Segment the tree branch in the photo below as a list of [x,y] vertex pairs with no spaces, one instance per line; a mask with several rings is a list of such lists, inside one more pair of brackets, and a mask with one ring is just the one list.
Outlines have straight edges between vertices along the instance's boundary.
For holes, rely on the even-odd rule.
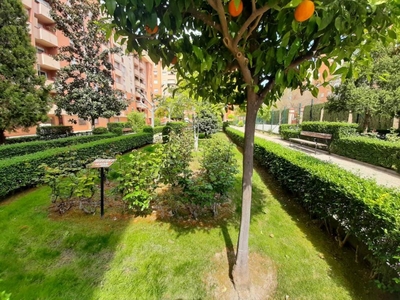
[[187,13],[191,14],[193,17],[202,21],[206,24],[214,28],[221,33],[223,33],[221,25],[212,20],[212,19],[211,15],[208,15],[197,10],[193,8],[189,8],[187,11]]
[[232,37],[229,32],[228,27],[228,26],[225,14],[225,10],[221,0],[207,0],[207,1],[213,9],[217,11],[219,17],[220,23],[222,29],[223,41],[224,45],[235,55],[236,53],[235,49],[232,45]]
[[252,0],[252,12],[253,14],[256,10],[256,0]]
[[[238,44],[243,35],[246,31],[249,26],[260,16],[261,16],[270,9],[270,6],[266,5],[258,9],[253,12],[252,13],[242,26],[235,37],[234,41],[233,42],[233,47],[237,47]],[[261,19],[260,17],[256,23],[255,27],[257,26],[260,19]]]

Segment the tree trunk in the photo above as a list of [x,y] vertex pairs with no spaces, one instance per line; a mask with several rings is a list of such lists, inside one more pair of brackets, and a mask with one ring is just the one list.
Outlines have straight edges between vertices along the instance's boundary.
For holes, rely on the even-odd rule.
[[91,126],[92,132],[94,128],[95,130],[95,118],[92,117],[91,120]]
[[365,109],[365,114],[363,122],[363,132],[366,133],[367,133],[370,126],[370,122],[371,116],[369,111],[367,110],[369,109]]
[[233,276],[235,287],[238,292],[243,291],[248,291],[250,287],[250,278],[248,261],[249,251],[249,235],[251,210],[252,190],[253,160],[254,141],[256,120],[257,111],[261,105],[256,103],[256,94],[252,91],[249,90],[247,94],[247,104],[245,130],[243,162],[242,194],[242,210],[240,228],[236,257],[236,263],[234,267],[232,276]]
[[5,135],[5,131],[4,129],[0,129],[0,145],[5,143],[6,139]]

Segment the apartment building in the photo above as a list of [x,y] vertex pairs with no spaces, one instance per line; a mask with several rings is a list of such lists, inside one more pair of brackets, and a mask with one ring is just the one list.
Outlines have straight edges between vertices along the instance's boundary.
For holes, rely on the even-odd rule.
[[[111,54],[110,59],[114,67],[112,74],[115,82],[114,88],[120,90],[124,93],[128,106],[126,110],[121,112],[121,116],[115,116],[109,119],[103,118],[96,119],[96,126],[102,127],[106,127],[108,122],[123,122],[127,121],[127,114],[135,109],[144,112],[147,118],[147,123],[151,125],[151,105],[147,102],[152,100],[153,78],[153,63],[147,55],[139,56],[133,54]],[[70,41],[59,31],[55,30],[55,24],[50,14],[50,7],[49,3],[43,0],[21,0],[26,10],[28,17],[28,26],[32,45],[37,49],[37,73],[46,77],[46,84],[53,84],[57,75],[57,71],[61,68],[66,65],[66,62],[60,62],[55,60],[52,56],[57,54],[58,48],[64,46],[69,45]],[[56,107],[53,105],[48,114],[49,120],[48,124],[55,125],[70,125],[74,127],[74,132],[87,131],[91,131],[91,125],[89,121],[86,121],[75,116],[67,115],[64,111],[60,117],[55,115],[55,111]],[[12,136],[31,135],[36,134],[36,127],[31,127],[28,131],[22,130],[15,132],[8,132],[6,136]],[[114,40],[112,37],[106,47],[120,46],[115,44]],[[125,47],[122,46],[124,53]]]
[[167,96],[170,94],[169,90],[177,85],[177,79],[176,72],[170,68],[167,67],[163,68],[162,65],[161,61],[159,61],[158,64],[154,64],[152,83],[153,81],[153,95],[156,96]]

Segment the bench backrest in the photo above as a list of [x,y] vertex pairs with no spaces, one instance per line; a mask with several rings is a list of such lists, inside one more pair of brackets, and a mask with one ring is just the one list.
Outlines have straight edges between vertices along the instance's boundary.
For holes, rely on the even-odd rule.
[[305,136],[307,136],[317,138],[325,139],[329,140],[332,139],[332,134],[323,133],[315,132],[305,131],[301,131],[300,135]]

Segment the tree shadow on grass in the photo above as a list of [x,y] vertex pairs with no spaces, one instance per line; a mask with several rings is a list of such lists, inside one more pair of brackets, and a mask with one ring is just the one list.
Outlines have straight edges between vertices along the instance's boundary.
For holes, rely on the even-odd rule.
[[112,206],[107,205],[104,218],[100,218],[97,210],[97,215],[86,215],[80,211],[71,211],[62,216],[49,210],[50,198],[50,190],[46,187],[40,187],[19,195],[12,202],[4,201],[0,211],[0,227],[2,233],[0,237],[0,276],[2,280],[0,284],[0,291],[4,290],[12,294],[11,299],[92,299],[95,292],[100,288],[102,280],[113,259],[121,237],[129,223],[130,218],[114,211]]
[[335,239],[314,222],[310,217],[308,213],[300,204],[296,202],[296,196],[286,192],[267,170],[255,162],[255,170],[259,175],[273,196],[277,200],[284,211],[289,215],[296,225],[320,254],[320,259],[325,259],[331,268],[331,280],[336,282],[337,284],[346,288],[354,299],[378,299],[393,300],[398,299],[399,295],[388,294],[378,290],[374,283],[368,277],[370,270],[367,264],[360,258],[358,263],[355,262],[355,254],[353,250],[347,247],[340,249]]

